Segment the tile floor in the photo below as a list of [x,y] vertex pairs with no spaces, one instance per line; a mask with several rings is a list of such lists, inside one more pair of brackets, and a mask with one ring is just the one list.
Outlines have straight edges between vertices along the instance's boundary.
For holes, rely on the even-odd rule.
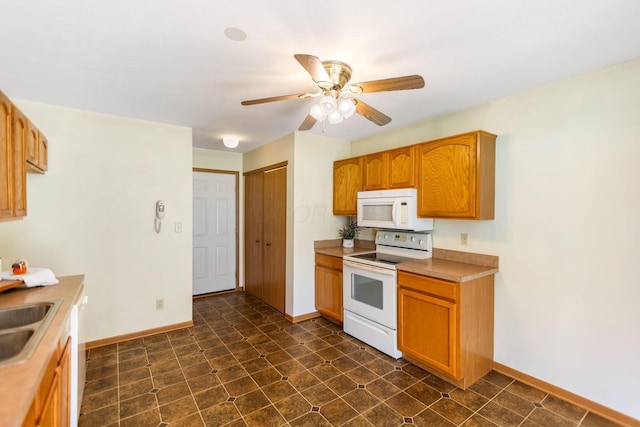
[[79,425],[83,427],[114,426],[378,426],[610,426],[614,424],[598,416],[496,372],[492,372],[465,391],[459,389],[400,359],[395,360],[343,333],[340,328],[320,318],[291,325],[282,315],[252,296],[241,292],[194,299],[193,327],[89,350],[87,380]]

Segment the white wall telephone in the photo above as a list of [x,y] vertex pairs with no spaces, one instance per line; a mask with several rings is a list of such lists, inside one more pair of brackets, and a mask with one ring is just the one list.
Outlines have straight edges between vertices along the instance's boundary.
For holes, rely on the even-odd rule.
[[164,218],[165,214],[165,205],[164,201],[160,200],[159,199],[156,203],[156,210],[154,224],[156,233],[160,233],[161,229],[161,223]]

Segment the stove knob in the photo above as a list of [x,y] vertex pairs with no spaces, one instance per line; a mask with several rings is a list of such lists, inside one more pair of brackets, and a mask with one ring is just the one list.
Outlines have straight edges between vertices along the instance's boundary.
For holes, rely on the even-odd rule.
[[423,245],[424,241],[422,240],[423,239],[419,240],[418,244],[421,245]]
[[410,241],[411,239],[411,242],[415,242],[415,237],[411,237]]
[[388,234],[385,234],[384,237],[384,239],[388,239]]

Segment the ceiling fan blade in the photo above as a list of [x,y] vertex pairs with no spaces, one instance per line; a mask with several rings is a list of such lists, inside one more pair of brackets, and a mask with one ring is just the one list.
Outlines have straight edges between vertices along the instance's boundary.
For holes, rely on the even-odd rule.
[[392,119],[369,105],[359,100],[356,100],[356,113],[360,114],[369,120],[380,126],[383,126],[389,123]]
[[284,100],[295,99],[305,99],[315,95],[307,93],[304,94],[296,94],[280,96],[264,98],[244,101],[241,102],[242,105],[252,105],[271,102]]
[[[300,54],[295,54],[294,56],[297,61],[302,65],[312,78],[317,84],[324,83],[329,87],[334,86],[322,63],[318,57],[312,55]],[[322,85],[319,86],[323,87]]]
[[407,76],[356,83],[349,85],[349,91],[353,93],[366,93],[401,90],[424,88],[425,84],[424,79],[418,75]]
[[310,130],[315,124],[318,121],[310,115],[307,115],[307,116],[298,129],[300,131]]

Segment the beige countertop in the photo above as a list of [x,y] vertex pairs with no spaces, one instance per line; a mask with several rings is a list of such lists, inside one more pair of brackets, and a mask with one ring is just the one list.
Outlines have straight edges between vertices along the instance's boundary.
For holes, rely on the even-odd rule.
[[342,257],[348,255],[354,255],[368,252],[375,251],[375,242],[367,240],[355,239],[355,248],[346,248],[342,247],[342,239],[333,239],[329,240],[314,241],[314,249],[316,253],[338,257]]
[[[498,257],[496,256],[463,252],[434,248],[433,258],[400,263],[395,266],[397,270],[450,281],[463,282],[498,273]],[[344,248],[340,246],[340,240],[315,241],[315,252],[337,257],[367,252],[375,250],[375,242],[361,241],[356,241],[356,248]]]
[[396,267],[398,271],[403,271],[444,280],[458,282],[465,282],[485,276],[494,274],[498,272],[498,267],[490,267],[437,258],[430,258],[432,259],[418,260],[398,264]]
[[24,362],[0,367],[0,425],[4,427],[20,427],[32,403],[46,369],[47,362],[57,348],[58,343],[65,333],[68,334],[68,321],[72,306],[80,295],[83,288],[84,275],[59,277],[60,284],[34,288],[19,287],[0,293],[0,308],[39,302],[58,300],[62,302],[41,339],[30,358]]

